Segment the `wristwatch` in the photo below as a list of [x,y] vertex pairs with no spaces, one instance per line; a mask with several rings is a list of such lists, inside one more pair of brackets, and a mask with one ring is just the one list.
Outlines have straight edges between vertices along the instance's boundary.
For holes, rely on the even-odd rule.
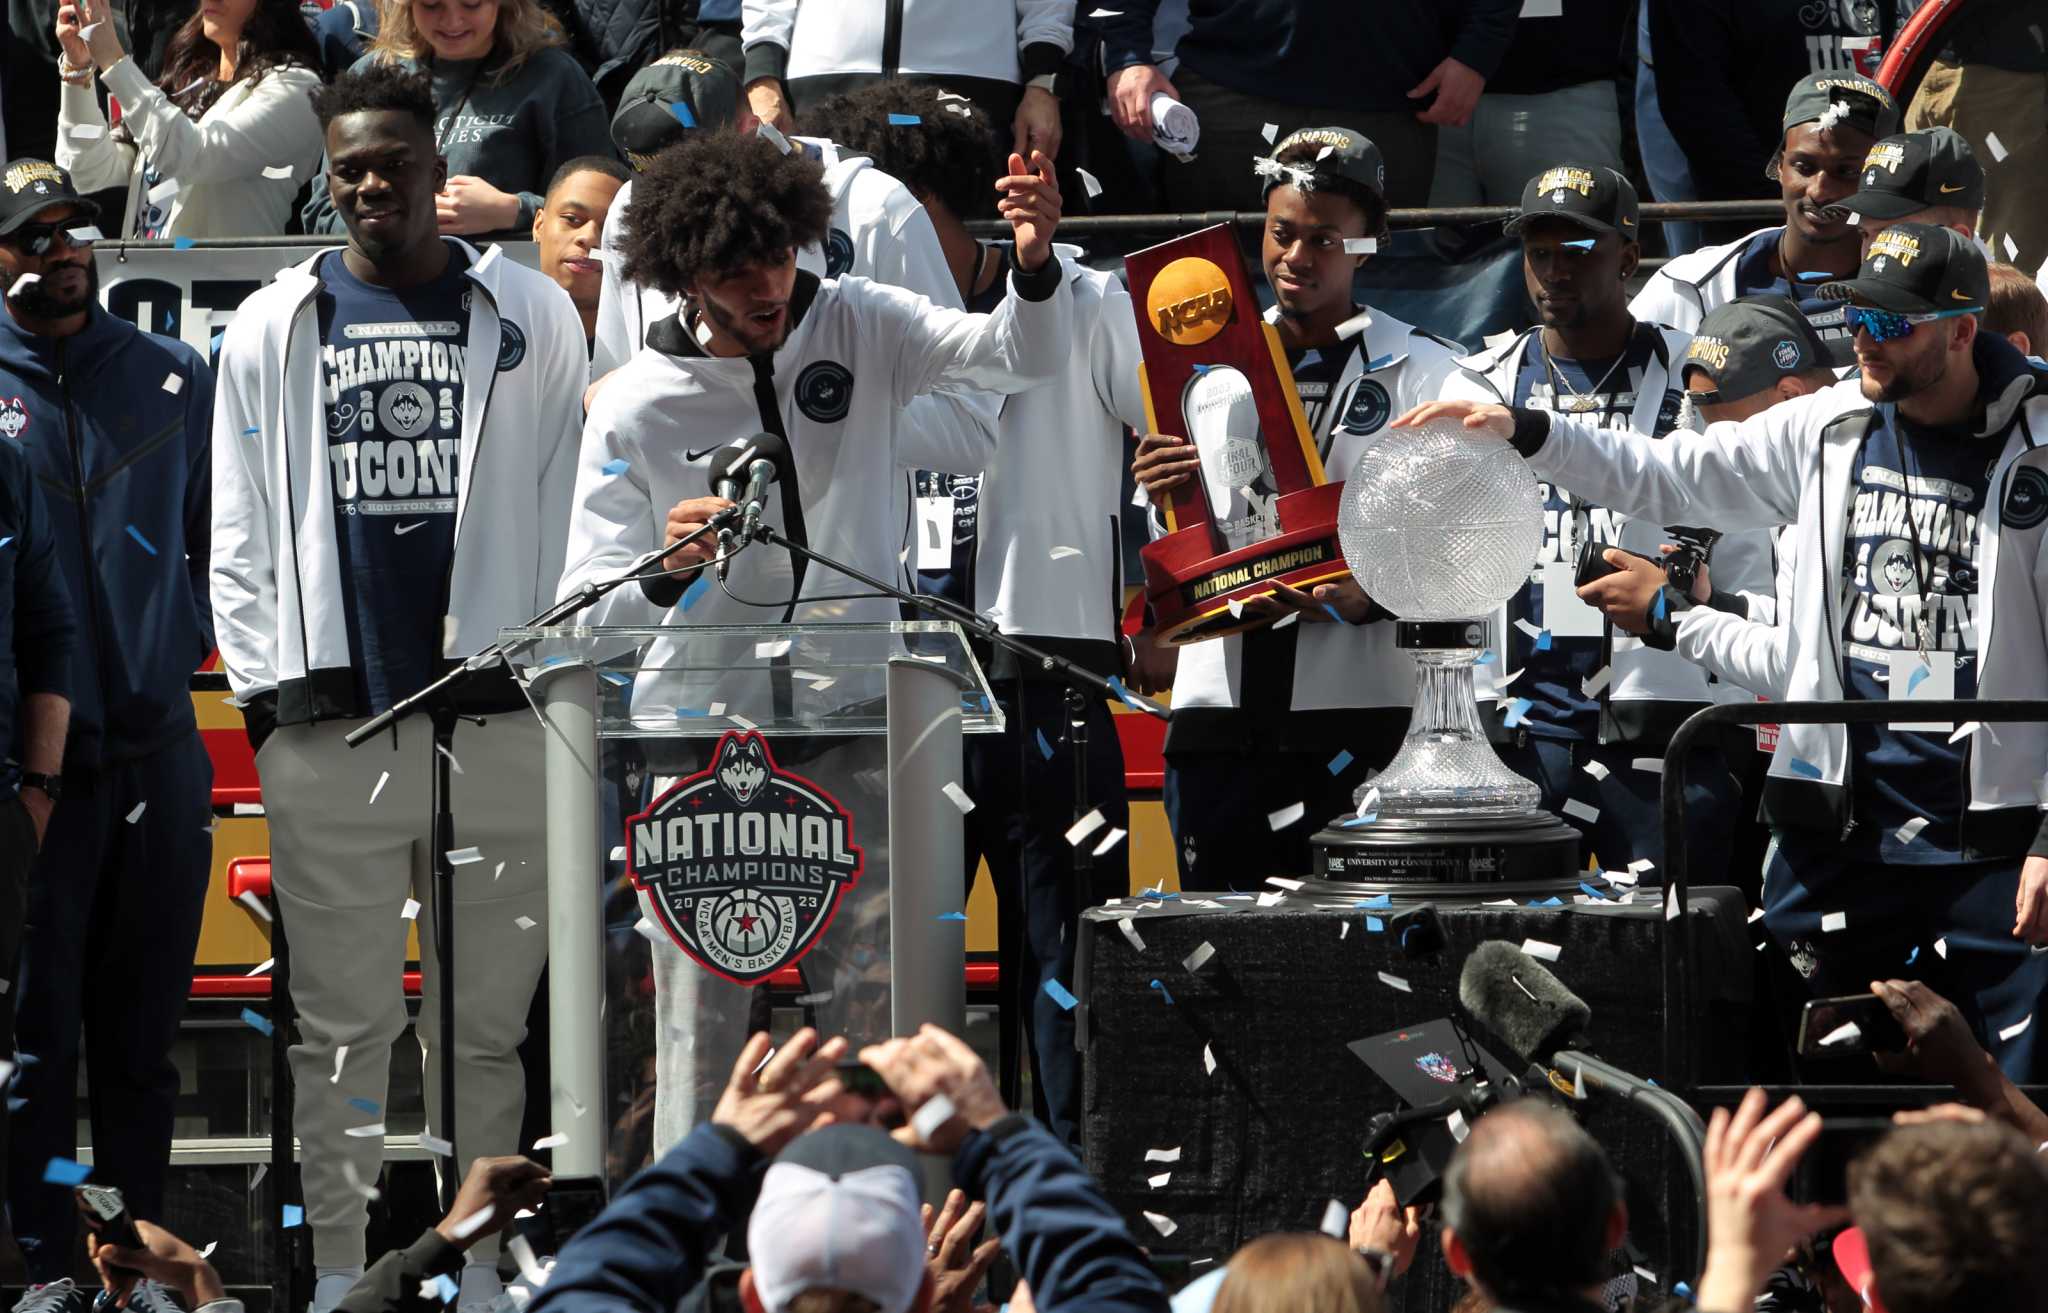
[[60,799],[62,791],[62,775],[36,772],[22,772],[18,778],[18,788],[34,788],[42,791],[52,803]]

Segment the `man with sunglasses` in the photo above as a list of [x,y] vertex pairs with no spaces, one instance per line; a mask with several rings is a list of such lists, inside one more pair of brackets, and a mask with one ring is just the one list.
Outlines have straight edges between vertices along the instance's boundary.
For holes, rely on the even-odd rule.
[[[89,1062],[95,1180],[120,1187],[136,1216],[160,1217],[179,1077],[169,1057],[189,990],[211,862],[211,765],[196,728],[189,678],[213,645],[204,578],[209,543],[211,371],[185,343],[143,332],[96,304],[95,211],[59,167],[38,159],[15,159],[0,173],[0,432],[22,446],[43,493],[77,624],[69,737],[60,774],[25,777],[22,797],[49,825],[30,883],[27,934],[14,986],[20,1068],[10,1092],[8,1202],[39,1308],[87,1307],[88,1294],[70,1287],[76,1216],[71,1190],[43,1179],[50,1158],[76,1158],[76,1099],[81,1039]],[[20,552],[24,544],[0,539],[0,551]]]
[[[1826,285],[1824,294],[1843,301],[1862,375],[1735,422],[1655,442],[1542,412],[1444,402],[1402,417],[1409,425],[1448,414],[1513,441],[1540,475],[1651,518],[1699,514],[1731,527],[1788,524],[1798,573],[1783,613],[1787,699],[1910,702],[2048,697],[2048,371],[1978,324],[1990,290],[1986,261],[1973,242],[1946,228],[1903,222],[1878,237],[1854,278]],[[2041,811],[2048,724],[1943,719],[1901,709],[1888,721],[1784,726],[1762,800],[1776,840],[1764,883],[1765,926],[1816,994],[1864,993],[1872,980],[1919,977],[1958,1003],[2009,1076],[2030,1081],[2042,1065],[2031,1017],[2048,976],[2048,956],[2029,949],[2048,942],[2048,827]],[[1666,588],[1666,613],[1686,612],[1694,601]]]

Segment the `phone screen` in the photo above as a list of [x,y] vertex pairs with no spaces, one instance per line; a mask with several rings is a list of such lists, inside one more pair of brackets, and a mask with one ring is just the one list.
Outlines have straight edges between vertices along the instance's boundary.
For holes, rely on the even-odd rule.
[[1797,1048],[1799,1056],[1836,1056],[1872,1052],[1900,1052],[1906,1047],[1904,1032],[1881,999],[1872,993],[1809,1000],[1802,1011]]

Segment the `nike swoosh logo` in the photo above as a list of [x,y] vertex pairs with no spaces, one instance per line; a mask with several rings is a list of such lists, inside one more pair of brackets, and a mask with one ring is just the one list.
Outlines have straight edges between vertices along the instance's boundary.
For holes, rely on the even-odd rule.
[[1952,290],[1951,296],[1958,301],[1968,302],[1973,299],[1967,294],[1959,290]]
[[401,536],[426,525],[428,521],[422,521],[407,525],[401,525],[395,526],[394,531],[395,536]]
[[694,462],[707,456],[718,449],[714,447],[700,450],[690,450],[686,449],[685,454],[686,461]]
[[1965,185],[1960,185],[1952,186],[1943,184],[1938,187],[1941,194],[1951,194],[1962,191],[1966,189]]

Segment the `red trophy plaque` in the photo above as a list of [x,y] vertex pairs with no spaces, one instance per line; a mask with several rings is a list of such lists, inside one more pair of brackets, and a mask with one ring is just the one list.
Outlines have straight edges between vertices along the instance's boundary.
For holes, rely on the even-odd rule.
[[1273,594],[1277,583],[1303,589],[1347,575],[1337,528],[1342,483],[1328,483],[1276,331],[1262,320],[1231,228],[1219,225],[1135,253],[1125,258],[1133,301],[1140,320],[1141,376],[1151,430],[1193,441],[1201,458],[1201,476],[1174,490],[1162,511],[1169,532],[1141,550],[1158,643],[1181,644],[1224,636],[1265,623],[1240,618],[1236,609],[1249,599]]

